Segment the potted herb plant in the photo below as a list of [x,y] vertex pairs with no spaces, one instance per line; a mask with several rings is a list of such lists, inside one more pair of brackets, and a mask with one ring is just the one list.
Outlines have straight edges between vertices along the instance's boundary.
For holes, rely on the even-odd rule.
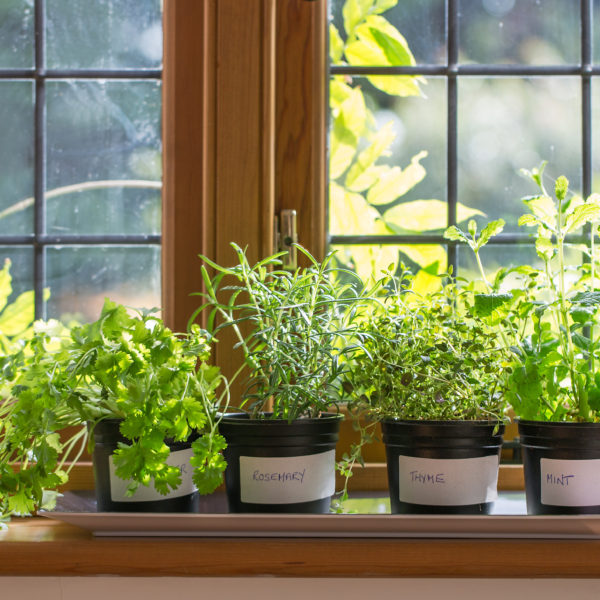
[[[335,450],[341,416],[337,408],[340,396],[339,383],[346,366],[344,359],[353,348],[349,343],[362,302],[360,282],[355,275],[332,266],[332,254],[320,263],[300,246],[297,250],[308,260],[309,266],[290,271],[281,268],[280,253],[250,265],[244,250],[232,243],[238,259],[237,265],[227,269],[201,257],[216,272],[212,279],[203,264],[202,271],[206,291],[200,294],[204,301],[191,320],[204,311],[208,311],[208,329],[217,339],[225,329],[233,330],[244,363],[240,374],[246,377],[245,391],[237,407],[240,412],[224,415],[219,427],[227,442],[225,479],[230,510],[236,512],[328,512],[335,485]],[[349,279],[352,283],[342,284],[341,278]]]
[[[562,176],[555,180],[553,199],[543,185],[543,166],[524,173],[538,185],[539,193],[523,199],[528,212],[519,219],[519,225],[534,228],[535,247],[541,266],[521,265],[500,270],[492,283],[486,283],[487,298],[496,298],[497,311],[513,350],[509,368],[507,397],[518,419],[519,433],[523,451],[527,505],[529,514],[600,513],[600,388],[598,318],[600,303],[595,242],[600,220],[600,196],[594,194],[585,200],[568,192],[568,180]],[[485,275],[479,255],[480,248],[485,244],[454,228],[448,234],[450,238],[468,243],[475,252],[483,281]],[[518,278],[512,288],[505,283],[509,275]]]
[[[18,351],[2,358],[4,400],[0,406],[0,505],[3,514],[29,514],[37,508],[50,506],[57,487],[67,481],[70,468],[82,453],[89,438],[95,443],[93,452],[98,510],[155,511],[191,511],[195,509],[198,493],[210,493],[220,484],[225,465],[221,452],[225,444],[217,429],[219,404],[224,395],[217,396],[217,389],[222,380],[217,368],[208,364],[209,349],[206,334],[196,327],[183,336],[170,331],[158,316],[148,311],[131,314],[125,307],[107,300],[97,322],[73,328],[65,339],[60,324],[37,322],[33,336]],[[74,425],[76,433],[64,439],[59,432]]]
[[390,278],[391,289],[361,326],[362,347],[353,359],[344,386],[354,395],[353,416],[380,422],[386,451],[391,508],[393,513],[488,513],[497,495],[496,489],[505,408],[501,373],[504,366],[505,348],[497,329],[489,326],[478,316],[472,290],[460,288],[450,280],[439,292],[423,297],[410,290],[411,275],[405,271],[400,278]]

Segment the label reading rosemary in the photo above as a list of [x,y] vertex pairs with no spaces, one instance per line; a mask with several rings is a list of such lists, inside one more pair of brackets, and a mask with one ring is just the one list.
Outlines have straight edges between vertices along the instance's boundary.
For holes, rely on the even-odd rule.
[[540,462],[541,488],[541,504],[560,506],[593,506],[600,505],[600,459],[578,460],[562,460],[542,458]]
[[288,504],[318,500],[332,495],[335,490],[335,450],[322,453],[302,456],[288,457],[256,457],[240,456],[240,474],[241,496],[242,502],[258,504]]
[[109,468],[111,492],[111,500],[115,502],[124,502],[151,501],[162,500],[184,496],[195,492],[197,489],[192,480],[192,468],[189,462],[194,450],[190,448],[172,452],[166,462],[172,466],[177,466],[180,470],[182,479],[182,483],[177,489],[173,490],[166,495],[160,494],[154,487],[153,482],[148,486],[140,485],[133,496],[129,497],[125,495],[129,482],[118,477],[115,472],[115,467],[112,455],[109,458]]
[[452,506],[468,505],[495,501],[497,496],[498,456],[491,456],[463,459],[434,459],[406,456],[399,456],[399,499],[403,502],[418,504],[439,506],[443,505]]

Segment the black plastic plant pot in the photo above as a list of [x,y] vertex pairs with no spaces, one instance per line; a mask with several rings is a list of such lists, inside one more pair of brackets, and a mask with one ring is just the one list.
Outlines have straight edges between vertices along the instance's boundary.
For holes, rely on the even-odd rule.
[[386,450],[391,512],[397,514],[415,513],[426,514],[489,514],[497,495],[497,478],[504,426],[496,422],[476,421],[408,421],[388,419],[382,422],[383,440]]
[[338,438],[341,416],[334,414],[326,414],[318,418],[299,419],[292,421],[265,418],[253,419],[242,413],[224,415],[218,427],[228,443],[224,453],[227,463],[225,482],[229,511],[236,513],[328,513],[330,508],[331,498],[335,490],[335,448]]
[[593,514],[600,513],[600,423],[554,422],[528,421],[519,420],[518,425],[523,458],[527,510],[530,515],[570,514]]
[[129,482],[116,476],[112,455],[118,446],[118,442],[131,443],[119,433],[120,420],[114,419],[99,422],[93,430],[94,441],[93,460],[97,506],[98,512],[199,512],[199,494],[196,490],[191,478],[192,470],[188,460],[192,456],[191,443],[198,437],[196,433],[184,442],[165,441],[171,451],[167,464],[178,465],[182,474],[182,484],[164,497],[155,489],[152,482],[149,486],[140,486],[133,497],[126,497],[125,492]]

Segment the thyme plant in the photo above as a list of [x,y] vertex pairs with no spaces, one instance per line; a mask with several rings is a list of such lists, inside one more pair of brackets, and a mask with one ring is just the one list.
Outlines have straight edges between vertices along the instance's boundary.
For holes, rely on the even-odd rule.
[[470,289],[462,289],[450,280],[439,292],[423,297],[409,290],[411,274],[405,272],[400,283],[392,278],[393,290],[360,328],[363,346],[354,359],[345,388],[359,397],[357,407],[373,418],[391,418],[411,420],[502,420],[505,406],[502,373],[506,358],[505,347],[497,329],[489,326],[475,312],[473,293]]

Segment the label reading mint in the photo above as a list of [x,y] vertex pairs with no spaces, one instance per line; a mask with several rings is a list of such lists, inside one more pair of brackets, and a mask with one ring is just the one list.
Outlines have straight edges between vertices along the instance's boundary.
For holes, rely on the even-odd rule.
[[540,463],[541,485],[541,503],[546,505],[563,506],[595,506],[600,505],[600,459],[578,460],[564,460],[541,458]]
[[332,495],[335,490],[335,451],[331,450],[323,453],[291,457],[256,457],[240,456],[240,474],[241,502],[259,504],[288,504],[318,500]]
[[476,504],[495,501],[497,497],[497,482],[499,461],[497,455],[464,459],[433,459],[400,455],[399,460],[399,498],[401,502],[438,506],[456,506]]
[[167,465],[177,466],[181,473],[182,482],[178,488],[165,495],[160,494],[155,488],[152,481],[148,486],[140,485],[133,496],[125,496],[129,481],[122,479],[116,475],[116,470],[112,456],[109,457],[109,468],[111,492],[111,500],[115,502],[125,502],[154,501],[185,496],[198,490],[192,480],[192,468],[189,461],[194,451],[190,448],[172,452],[166,461]]

